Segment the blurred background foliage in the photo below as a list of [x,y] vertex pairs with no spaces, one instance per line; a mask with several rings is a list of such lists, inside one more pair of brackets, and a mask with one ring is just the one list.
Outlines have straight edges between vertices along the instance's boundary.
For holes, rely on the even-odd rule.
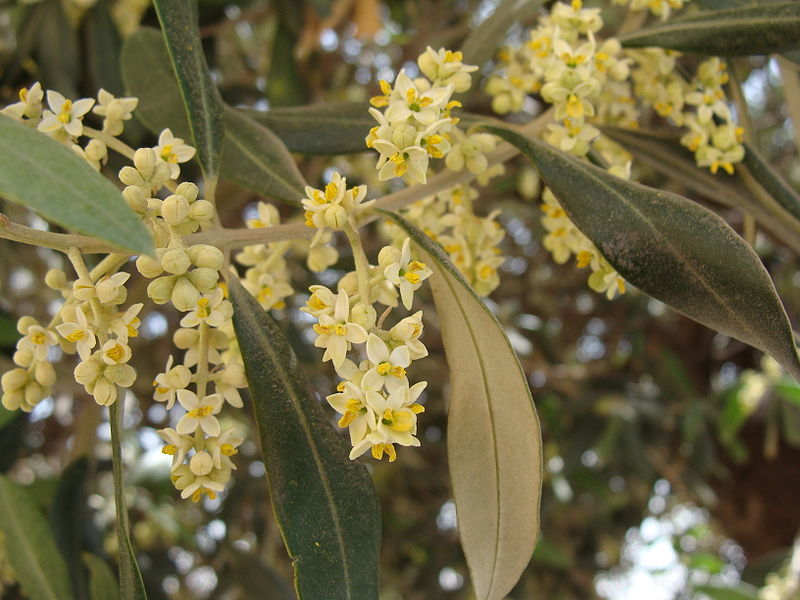
[[[773,594],[785,569],[800,522],[800,387],[751,347],[716,334],[635,291],[610,302],[586,288],[586,274],[572,265],[555,266],[540,245],[538,186],[531,168],[519,160],[481,192],[481,210],[503,209],[503,282],[488,302],[504,325],[529,377],[542,423],[546,461],[542,514],[543,534],[532,563],[511,597],[517,599],[651,598],[791,598]],[[378,78],[390,79],[428,46],[456,48],[498,6],[493,0],[200,0],[200,28],[209,64],[226,103],[260,109],[326,102],[365,101],[376,92]],[[194,504],[180,500],[168,481],[168,465],[155,430],[167,425],[165,409],[151,401],[151,379],[165,363],[177,314],[149,306],[135,351],[140,376],[127,403],[125,444],[134,539],[151,599],[291,599],[291,568],[272,517],[252,425],[246,410],[235,417],[251,433],[240,454],[234,483],[225,499]],[[403,449],[396,463],[370,463],[383,508],[382,600],[469,599],[467,571],[459,545],[446,461],[447,368],[428,295],[425,339],[432,357],[419,363],[420,377],[430,381],[419,450]],[[58,391],[29,415],[0,412],[0,469],[29,487],[57,530],[79,532],[79,548],[112,557],[115,550],[109,435],[105,414],[73,383],[66,360]],[[125,39],[140,25],[158,26],[148,0],[0,0],[0,101],[14,103],[19,88],[36,80],[71,97],[94,96],[100,86],[119,96],[125,92],[118,59]],[[44,318],[53,313],[57,295],[41,284],[48,268],[66,266],[59,254],[0,240],[0,368],[7,370],[16,339],[15,319],[24,313]],[[758,56],[737,63],[761,151],[797,186],[800,166],[783,104],[781,78],[773,60]],[[308,369],[314,391],[322,397],[336,384],[311,345],[301,292],[285,310],[276,312]],[[793,320],[800,309],[799,257],[761,233],[756,245]],[[317,184],[334,165],[380,195],[371,158],[297,156],[308,183]],[[256,197],[243,189],[224,183],[217,195],[224,225],[237,226],[254,212]],[[294,284],[299,293],[315,282],[331,285],[351,267],[344,246],[340,265],[316,277],[295,262]],[[704,201],[681,185],[634,162],[634,173],[642,181]],[[124,139],[133,146],[154,144],[154,136],[140,125],[126,128]],[[46,228],[45,223],[12,204],[1,207],[15,221]],[[470,97],[465,110],[488,114],[488,97],[479,91]],[[623,8],[605,7],[609,34],[624,16]],[[742,228],[742,214],[714,206],[736,228]],[[143,281],[130,287],[131,302],[145,298]],[[3,587],[5,600],[24,597],[14,584]],[[367,253],[378,250],[378,231],[371,231]],[[72,460],[93,445],[89,463]],[[542,107],[533,99],[526,106],[528,118]],[[517,22],[507,36],[520,38],[524,24]],[[121,165],[112,162],[106,168],[112,176]]]

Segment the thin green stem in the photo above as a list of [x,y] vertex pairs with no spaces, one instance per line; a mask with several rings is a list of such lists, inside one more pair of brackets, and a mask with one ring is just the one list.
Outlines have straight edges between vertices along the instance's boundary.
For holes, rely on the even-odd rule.
[[201,321],[199,325],[199,338],[198,359],[196,377],[196,386],[198,398],[203,398],[206,394],[207,386],[209,379],[208,363],[209,343],[209,326],[205,321]]
[[135,152],[134,149],[115,137],[101,131],[85,126],[83,128],[83,134],[88,137],[99,140],[106,144],[107,147],[123,155],[132,160]]
[[359,302],[363,303],[367,305],[371,305],[369,276],[369,262],[363,247],[362,241],[357,229],[349,221],[343,229],[352,249],[355,265],[358,283],[359,297]]

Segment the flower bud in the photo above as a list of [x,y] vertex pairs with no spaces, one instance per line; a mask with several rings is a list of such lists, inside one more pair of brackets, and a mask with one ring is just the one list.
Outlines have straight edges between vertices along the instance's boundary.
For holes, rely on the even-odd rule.
[[142,187],[149,186],[148,182],[144,179],[137,169],[129,166],[125,166],[120,171],[118,175],[121,182],[128,186],[137,186]]
[[351,311],[351,320],[365,328],[368,331],[375,326],[377,319],[377,313],[373,306],[362,302],[357,302]]
[[32,363],[34,359],[34,354],[29,350],[25,349],[21,349],[15,351],[12,358],[13,362],[17,365],[25,368],[29,367]]
[[378,264],[384,268],[392,264],[399,262],[401,253],[400,250],[393,246],[385,246],[379,251],[378,258]]
[[46,361],[38,361],[34,368],[34,377],[37,383],[46,387],[50,387],[55,384],[56,378],[56,373],[52,364]]
[[212,203],[206,200],[197,200],[191,204],[190,213],[191,218],[201,222],[205,222],[209,221],[214,217],[215,209]]
[[102,406],[109,406],[115,402],[117,398],[117,393],[116,386],[104,378],[100,378],[97,382],[92,393],[97,403]]
[[157,304],[163,304],[169,301],[175,284],[175,278],[171,276],[163,276],[151,281],[147,289],[147,295]]
[[[220,350],[227,348],[231,342],[227,334],[221,329],[214,328],[210,330],[209,341],[210,347]],[[231,307],[230,303],[224,303],[216,310],[224,310],[223,306]],[[232,315],[232,311],[229,310],[230,314]]]
[[[24,403],[30,407],[31,409],[44,399],[48,394],[48,389],[47,389],[35,381],[31,381],[24,389]],[[24,406],[22,410],[26,410]]]
[[447,83],[453,85],[453,90],[456,94],[465,92],[472,86],[472,76],[467,72],[461,71],[448,78]]
[[107,147],[105,143],[98,139],[91,139],[85,148],[86,156],[91,160],[99,162],[104,161],[107,157]]
[[347,222],[347,211],[340,205],[333,205],[325,210],[325,221],[326,225],[334,229],[341,229],[343,225]]
[[219,249],[213,246],[204,244],[198,244],[188,248],[187,252],[192,264],[198,267],[209,268],[218,271],[222,268],[224,260],[224,255]]
[[512,109],[512,104],[511,97],[507,94],[502,94],[494,97],[491,102],[491,106],[493,111],[499,114],[508,114]]
[[206,451],[197,451],[192,457],[189,464],[191,472],[197,476],[203,476],[207,475],[212,471],[214,462],[211,456]]
[[0,380],[2,386],[2,390],[6,393],[13,392],[20,390],[26,386],[29,380],[28,372],[24,369],[16,368],[3,374],[2,378]]
[[392,131],[391,141],[399,148],[404,148],[415,145],[417,134],[418,132],[416,127],[406,124],[397,124]]
[[191,261],[186,251],[182,249],[173,249],[168,251],[161,257],[161,265],[166,272],[176,275],[182,275],[188,270],[191,265]]
[[438,67],[434,58],[426,51],[418,57],[417,62],[421,72],[427,77],[432,80],[437,79],[438,71]]
[[166,223],[173,226],[177,226],[187,218],[190,208],[189,203],[186,198],[178,194],[172,194],[165,199],[161,206],[161,214]]
[[337,287],[338,290],[345,290],[350,297],[358,292],[358,282],[357,275],[355,271],[348,273],[339,280]]
[[171,387],[175,389],[184,389],[191,383],[191,372],[185,365],[178,365],[167,372],[166,377]]
[[179,328],[173,335],[173,342],[177,348],[184,350],[189,349],[197,345],[199,338],[199,333],[196,329],[184,328]]
[[24,401],[24,392],[20,390],[15,392],[4,393],[2,397],[2,404],[4,408],[11,411],[15,411],[19,409],[22,405]]
[[135,151],[133,159],[134,165],[144,179],[149,180],[153,174],[157,161],[157,156],[155,152],[152,148],[140,148]]
[[181,182],[176,189],[175,193],[184,197],[190,203],[194,202],[197,198],[199,191],[199,189],[197,185],[191,182]]
[[210,293],[216,289],[219,279],[219,274],[217,270],[204,267],[200,267],[188,273],[188,278],[201,293]]
[[122,194],[123,197],[129,206],[135,211],[139,213],[143,213],[147,211],[148,205],[148,195],[145,189],[138,186],[130,185],[123,189]]
[[186,276],[179,276],[176,281],[171,294],[171,301],[176,308],[182,312],[186,312],[191,310],[195,307],[200,296],[198,289]]
[[314,272],[320,272],[332,265],[337,261],[339,256],[338,252],[335,248],[328,246],[317,246],[309,249],[306,263],[309,269]]
[[146,278],[153,279],[161,275],[164,271],[161,261],[146,255],[140,255],[136,261],[136,267],[140,274]]
[[63,270],[59,269],[49,269],[45,276],[45,284],[52,289],[56,290],[60,290],[65,288],[67,284],[66,276]]

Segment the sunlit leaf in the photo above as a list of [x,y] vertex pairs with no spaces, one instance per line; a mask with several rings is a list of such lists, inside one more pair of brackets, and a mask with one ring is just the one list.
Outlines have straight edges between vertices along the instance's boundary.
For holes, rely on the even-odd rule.
[[618,178],[601,169],[559,151],[539,140],[526,138],[506,128],[485,127],[516,146],[530,159],[573,221],[623,277],[646,293],[705,325],[768,353],[800,381],[800,364],[790,323],[769,275],[755,252],[726,222],[709,210],[674,193],[654,189]]
[[441,248],[426,235],[397,215],[383,213],[403,229],[420,248],[423,260],[435,271],[431,283],[450,373],[451,388],[448,412],[448,460],[462,544],[477,597],[481,600],[498,600],[505,597],[517,582],[532,556],[538,539],[542,473],[542,455],[540,426],[526,377],[501,325],[464,279]]
[[223,103],[217,89],[212,80],[204,55],[198,27],[197,4],[194,0],[153,0],[155,6],[186,110],[194,142],[202,168],[207,177],[215,178],[219,171],[219,157],[221,152],[223,131],[222,120]]
[[655,46],[684,52],[718,56],[729,56],[767,54],[800,48],[800,3],[790,1],[758,6],[744,6],[705,12],[688,17],[672,19],[671,21],[620,35],[619,39],[624,47],[634,48]]
[[260,438],[275,515],[295,571],[295,586],[301,600],[376,600],[378,596],[378,563],[381,525],[377,500],[371,480],[365,466],[349,459],[349,445],[344,437],[337,434],[319,402],[311,396],[307,380],[292,349],[275,321],[241,285],[235,278],[229,281],[230,296],[234,306],[234,326],[243,358]]
[[58,550],[46,520],[38,508],[35,501],[26,490],[13,482],[6,476],[0,474],[0,530],[4,535],[8,558],[24,593],[31,600],[73,600],[69,577],[64,561]]
[[76,232],[94,236],[138,253],[153,253],[152,240],[146,228],[122,198],[118,188],[68,148],[49,137],[6,116],[0,114],[0,197],[28,206],[45,218]]

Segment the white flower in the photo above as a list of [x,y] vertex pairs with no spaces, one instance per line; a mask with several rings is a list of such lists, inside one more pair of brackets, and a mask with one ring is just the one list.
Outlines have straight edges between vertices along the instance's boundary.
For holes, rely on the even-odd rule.
[[244,368],[239,362],[228,362],[225,366],[223,370],[214,375],[215,387],[217,393],[221,395],[230,405],[239,408],[243,406],[242,398],[237,388],[247,387],[247,382]]
[[401,387],[408,387],[408,381],[405,370],[411,363],[409,349],[404,345],[399,346],[390,351],[386,343],[372,332],[367,340],[366,348],[368,357],[373,366],[364,376],[361,385],[364,390],[378,390],[385,386],[389,393]]
[[116,334],[117,338],[122,341],[126,341],[130,338],[138,337],[138,329],[141,323],[138,315],[143,307],[143,303],[137,303],[129,307],[124,314],[115,319],[110,326],[111,331]]
[[349,297],[346,291],[340,290],[337,297],[332,316],[328,314],[320,314],[319,323],[314,326],[314,331],[318,333],[318,337],[315,342],[315,346],[326,349],[322,361],[332,360],[335,367],[341,365],[349,348],[351,343],[363,343],[367,341],[367,331],[360,325],[350,321],[350,314]]
[[183,389],[177,391],[178,401],[187,411],[178,422],[176,429],[179,434],[190,434],[201,428],[208,436],[219,436],[221,429],[220,424],[215,416],[221,409],[223,402],[222,396],[218,394],[205,395],[201,400],[193,391]]
[[176,398],[176,394],[178,390],[186,388],[191,381],[191,371],[184,365],[178,365],[173,367],[174,358],[171,354],[166,365],[165,372],[158,374],[153,382],[154,392],[154,400],[161,402],[166,402],[166,409],[170,410],[173,406]]
[[230,457],[238,453],[237,449],[243,441],[242,437],[237,435],[236,429],[232,427],[225,430],[217,437],[210,437],[205,440],[206,451],[211,455],[213,462],[215,468],[219,469],[224,467],[235,468]]
[[129,273],[120,272],[110,276],[105,276],[93,286],[97,298],[102,304],[111,303],[118,304],[117,300],[119,300],[121,289],[124,284],[130,277]]
[[128,120],[132,118],[132,111],[138,106],[138,98],[131,97],[121,98],[117,98],[112,94],[101,88],[98,93],[98,104],[94,106],[93,111],[96,114],[105,117],[103,130],[113,136],[120,135],[124,129],[123,121]]
[[403,344],[408,348],[409,354],[411,360],[417,360],[428,355],[428,351],[422,342],[418,339],[422,333],[423,329],[422,316],[422,311],[419,311],[414,314],[401,320],[393,327],[389,331],[390,336],[395,340]]
[[127,344],[115,339],[110,339],[101,347],[101,356],[103,361],[109,365],[120,365],[128,362],[132,353],[130,348]]
[[305,306],[300,309],[302,311],[312,315],[318,317],[322,314],[332,314],[337,297],[331,290],[324,286],[320,285],[313,285],[308,288],[312,293]]
[[379,181],[385,181],[397,177],[407,176],[411,180],[426,184],[429,159],[428,152],[421,146],[414,145],[402,148],[387,140],[378,139],[374,141],[373,146],[380,154],[377,166],[379,170]]
[[162,449],[162,454],[172,455],[172,463],[171,468],[175,468],[178,465],[182,464],[188,451],[194,446],[194,436],[182,434],[171,428],[157,430],[157,434],[168,443]]
[[421,262],[416,260],[411,260],[410,251],[410,238],[405,238],[400,254],[399,259],[385,267],[384,272],[385,278],[399,289],[402,301],[406,309],[410,310],[413,302],[413,294],[432,273],[431,269]]
[[180,323],[181,327],[193,327],[198,326],[201,322],[205,322],[211,327],[219,327],[232,317],[232,306],[229,301],[224,300],[224,291],[220,288],[218,288],[210,294],[204,295],[197,300],[195,309],[184,316]]
[[440,110],[449,100],[453,92],[453,86],[449,85],[445,87],[434,87],[422,93],[402,69],[395,80],[394,93],[385,112],[386,119],[392,124],[412,118],[424,126],[426,126],[440,118]]
[[343,383],[341,392],[329,395],[326,399],[332,408],[342,415],[338,422],[339,427],[348,427],[352,446],[362,440],[368,432],[377,426],[374,413],[367,408],[365,394],[361,387],[349,380]]
[[62,130],[74,138],[83,134],[82,117],[90,110],[95,103],[95,99],[85,98],[73,102],[54,90],[47,90],[47,99],[50,110],[43,111],[43,118],[37,128],[41,131],[57,137]]
[[[191,498],[193,502],[198,502],[204,494],[210,499],[216,499],[216,492],[222,492],[230,478],[231,468],[227,466],[219,468],[213,468],[213,458],[212,467],[205,475],[197,475],[189,465],[183,464],[173,469],[171,478],[176,488],[181,490],[181,498]],[[208,464],[204,457],[195,461],[195,469],[204,472]],[[199,464],[201,461],[206,464]]]
[[88,323],[86,316],[81,308],[77,307],[74,311],[76,322],[65,322],[55,327],[60,335],[69,342],[75,343],[79,355],[82,361],[88,359],[92,350],[96,344],[96,338],[93,330]]
[[20,339],[17,345],[17,349],[21,351],[27,351],[31,353],[37,361],[46,361],[50,346],[55,346],[58,342],[57,336],[51,331],[43,327],[35,321],[27,327],[24,337]]
[[17,120],[23,120],[24,117],[35,120],[40,118],[42,111],[42,105],[43,93],[40,82],[36,82],[29,88],[21,88],[19,92],[20,102],[15,103],[3,108],[0,112]]
[[174,137],[170,129],[164,129],[159,136],[158,144],[154,149],[159,159],[168,164],[170,171],[170,178],[175,179],[180,175],[180,169],[177,163],[183,163],[187,162],[193,158],[195,154],[195,148],[185,144],[183,139]]

